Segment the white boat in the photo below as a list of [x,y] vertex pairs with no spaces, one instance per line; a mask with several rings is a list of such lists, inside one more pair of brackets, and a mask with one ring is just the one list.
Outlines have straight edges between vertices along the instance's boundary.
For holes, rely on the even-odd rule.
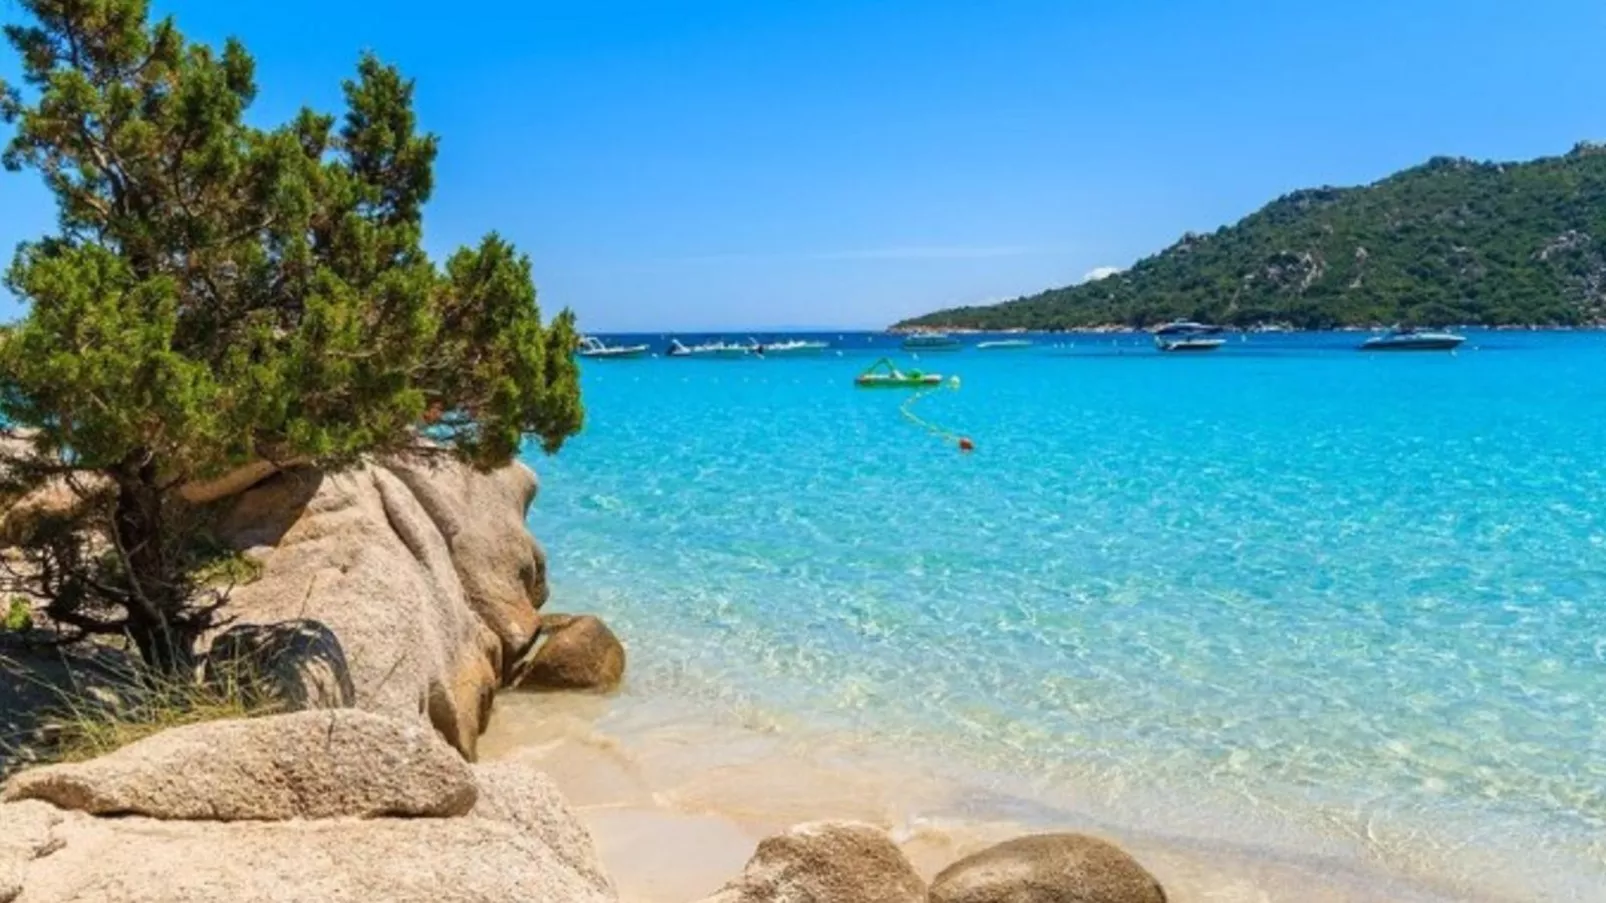
[[1033,347],[1034,343],[1030,340],[1020,339],[1010,339],[1008,340],[997,340],[980,342],[975,346],[979,350],[988,351],[1019,350]]
[[1215,350],[1225,344],[1225,340],[1214,336],[1222,332],[1222,327],[1189,321],[1178,320],[1164,325],[1154,330],[1154,343],[1161,352],[1206,352]]
[[677,339],[672,339],[667,354],[672,357],[735,358],[746,357],[754,350],[750,346],[724,342],[708,342],[688,347]]
[[642,357],[649,353],[650,348],[646,345],[620,346],[609,346],[596,337],[584,336],[581,341],[577,354],[582,357],[596,359],[624,359]]
[[829,348],[829,343],[822,341],[792,340],[763,344],[753,339],[751,347],[754,354],[765,357],[791,357],[817,355],[822,353]]
[[958,339],[946,333],[940,332],[919,332],[908,335],[902,342],[902,349],[910,351],[923,351],[932,352],[955,351],[961,350],[962,346]]
[[1453,350],[1466,341],[1465,337],[1445,331],[1421,331],[1408,327],[1395,327],[1378,336],[1374,336],[1366,340],[1359,346],[1359,350],[1368,351],[1440,351]]

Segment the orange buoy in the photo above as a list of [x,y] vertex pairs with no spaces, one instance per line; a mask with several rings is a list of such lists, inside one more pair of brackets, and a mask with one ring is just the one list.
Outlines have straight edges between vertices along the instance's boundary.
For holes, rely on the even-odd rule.
[[961,452],[969,452],[974,450],[974,443],[967,437],[961,437],[958,441],[958,447]]

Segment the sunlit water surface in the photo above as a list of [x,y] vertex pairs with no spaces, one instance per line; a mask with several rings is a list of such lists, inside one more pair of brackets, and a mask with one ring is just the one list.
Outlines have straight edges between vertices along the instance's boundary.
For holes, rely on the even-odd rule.
[[911,365],[887,336],[829,335],[834,350],[815,360],[586,362],[587,427],[554,458],[529,455],[544,484],[530,524],[550,549],[555,609],[598,611],[630,642],[629,700],[660,698],[740,724],[768,718],[792,731],[858,736],[888,752],[938,763],[972,781],[1145,830],[1271,845],[1330,835],[1358,856],[1448,888],[1517,899],[1606,900],[1606,335],[1479,333],[1458,354],[1357,354],[1354,336],[1255,336],[1205,356],[1158,355],[1140,337],[1040,336],[1029,351],[931,354],[913,365],[961,376],[962,386],[925,395],[912,410],[920,420],[975,441],[968,456],[904,416],[907,393],[854,390],[851,377],[886,352]]

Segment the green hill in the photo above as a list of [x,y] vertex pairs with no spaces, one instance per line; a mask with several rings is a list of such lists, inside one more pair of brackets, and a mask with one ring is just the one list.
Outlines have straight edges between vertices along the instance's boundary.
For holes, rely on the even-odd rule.
[[905,321],[897,327],[1066,329],[1110,325],[1145,326],[1182,317],[1239,326],[1278,322],[1306,328],[1383,324],[1581,325],[1606,323],[1606,145],[1581,144],[1564,156],[1509,165],[1439,157],[1365,187],[1305,189],[1282,197],[1234,225],[1206,235],[1192,234],[1118,275],[990,306],[953,308]]

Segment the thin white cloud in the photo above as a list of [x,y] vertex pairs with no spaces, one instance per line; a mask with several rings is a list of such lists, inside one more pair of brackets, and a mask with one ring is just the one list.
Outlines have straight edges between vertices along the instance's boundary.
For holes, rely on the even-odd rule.
[[1092,282],[1104,279],[1122,272],[1122,268],[1113,266],[1100,266],[1091,270],[1084,275],[1082,281],[1085,282]]

